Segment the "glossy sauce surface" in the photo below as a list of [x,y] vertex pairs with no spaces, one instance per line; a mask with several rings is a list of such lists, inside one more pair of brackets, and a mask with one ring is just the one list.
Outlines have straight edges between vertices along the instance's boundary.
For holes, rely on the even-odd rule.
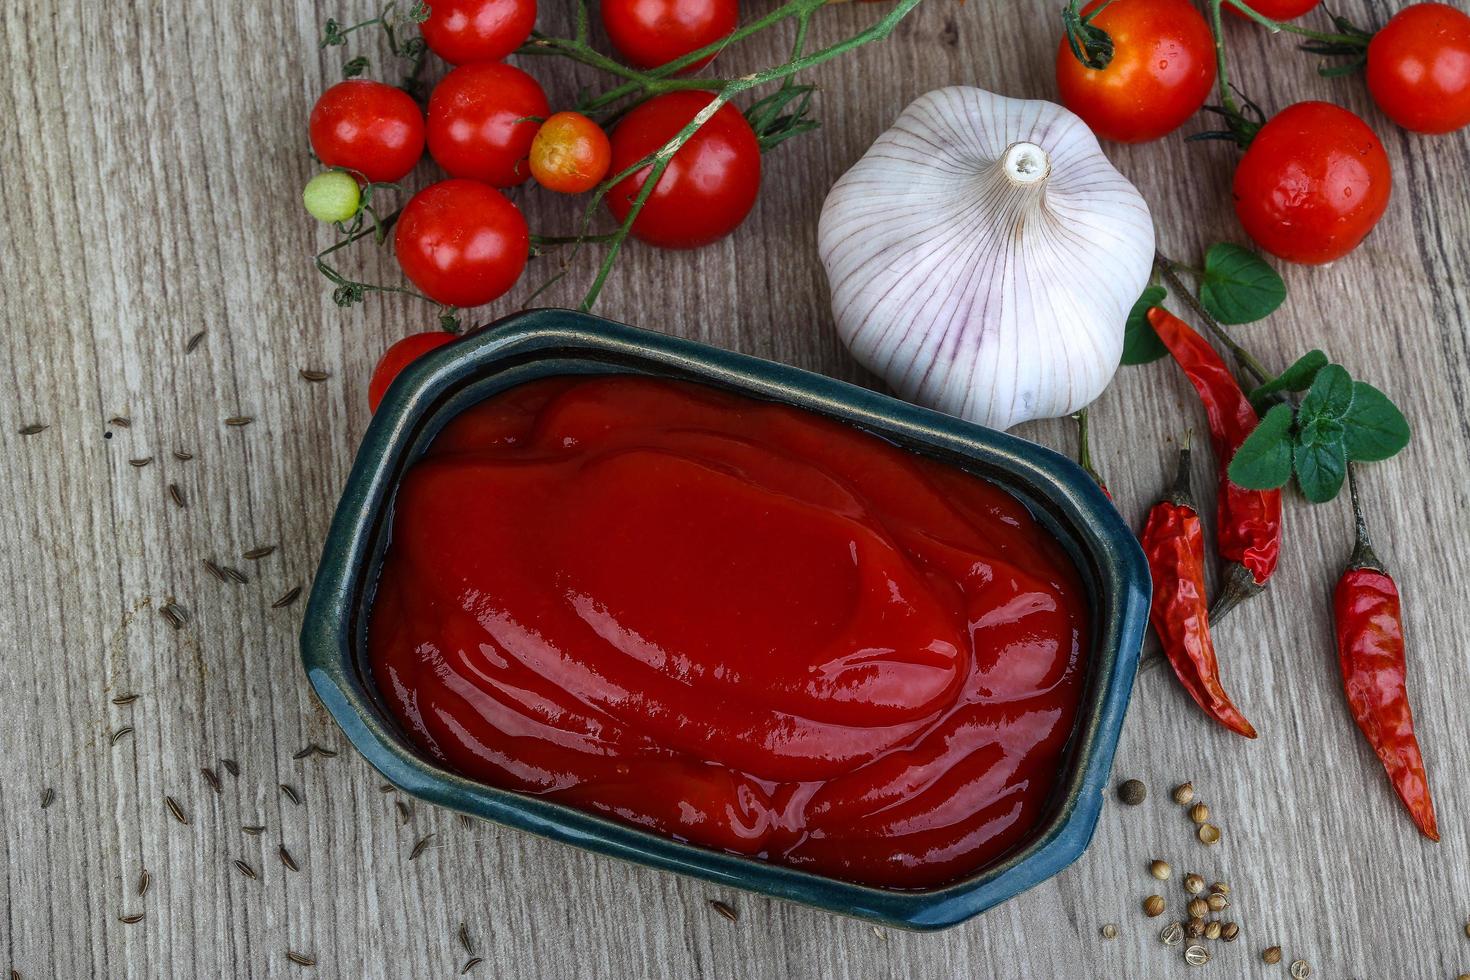
[[1045,815],[1082,694],[1089,629],[1085,588],[1059,544],[1012,496],[986,482],[818,415],[681,382],[614,375],[540,380],[498,394],[454,419],[404,478],[368,632],[374,678],[409,735],[434,758],[486,783],[544,796],[691,842],[880,886],[921,889],[967,875],[1025,840]]

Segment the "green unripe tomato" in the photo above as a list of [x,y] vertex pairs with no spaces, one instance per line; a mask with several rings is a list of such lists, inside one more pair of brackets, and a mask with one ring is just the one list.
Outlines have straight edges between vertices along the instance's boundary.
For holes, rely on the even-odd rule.
[[343,222],[349,220],[357,213],[360,202],[360,190],[356,180],[348,173],[341,171],[327,171],[317,175],[308,182],[303,191],[303,202],[308,212],[319,220],[326,222]]

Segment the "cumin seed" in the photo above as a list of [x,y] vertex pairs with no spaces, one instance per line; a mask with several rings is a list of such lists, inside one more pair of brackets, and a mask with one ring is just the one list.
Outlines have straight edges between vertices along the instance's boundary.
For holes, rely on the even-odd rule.
[[130,466],[137,468],[147,467],[153,460],[153,456],[148,457],[131,459],[128,461]]
[[226,771],[233,777],[238,777],[239,773],[239,767],[235,760],[226,758],[221,760],[221,762]]
[[315,383],[327,380],[331,376],[328,372],[321,370],[303,368],[299,370],[299,376],[306,381]]
[[133,726],[125,726],[112,733],[109,740],[109,745],[116,745],[120,739],[134,732]]
[[179,449],[175,449],[172,453],[175,459],[182,461],[188,461],[194,459],[193,454],[185,450]]
[[175,820],[184,825],[189,825],[190,822],[188,817],[176,800],[170,796],[164,796],[165,804],[168,810]]
[[160,615],[176,630],[181,629],[187,620],[183,609],[172,601],[159,608]]
[[257,547],[245,552],[242,557],[246,560],[258,560],[272,554],[276,549],[274,545],[266,545]]
[[43,810],[47,809],[53,803],[55,796],[54,788],[47,787],[43,789],[40,800],[40,808]]
[[207,559],[202,559],[203,563],[206,569],[213,577],[222,582],[227,582],[228,580],[223,569],[211,560]]
[[471,941],[469,931],[466,923],[461,922],[458,932],[458,938],[462,946],[468,955],[472,957],[475,955],[475,950]]
[[286,955],[288,960],[295,964],[302,966],[311,967],[316,965],[315,957],[289,950]]
[[733,923],[738,923],[739,919],[739,913],[734,907],[720,900],[710,899],[709,904],[713,910]]
[[241,828],[245,834],[253,836],[258,836],[266,830],[266,827],[262,825],[246,825]]
[[416,860],[425,850],[435,834],[431,832],[417,841],[411,851],[409,857],[410,862]]
[[299,596],[302,590],[302,586],[298,585],[289,589],[272,603],[272,608],[284,608],[294,603]]
[[32,436],[41,433],[50,427],[46,424],[35,423],[22,426],[18,431],[19,435],[24,436]]
[[252,880],[257,880],[258,876],[255,870],[245,861],[241,859],[237,859],[233,862],[238,871],[246,877]]
[[107,424],[114,427],[123,428],[130,428],[131,424],[130,418],[122,416],[115,416],[107,420]]
[[124,706],[131,704],[137,700],[139,696],[135,693],[126,693],[115,697],[111,700],[114,705]]
[[171,483],[168,487],[169,496],[176,505],[181,508],[186,508],[187,504],[183,492],[177,484]]
[[253,422],[254,418],[250,416],[232,416],[224,420],[225,426],[238,427],[247,426]]
[[405,825],[411,820],[411,811],[410,807],[400,800],[396,800],[395,805],[400,817],[400,824]]
[[222,791],[222,785],[218,776],[211,767],[202,767],[200,771],[202,775],[213,791],[219,795]]
[[283,843],[279,847],[278,854],[283,865],[293,872],[299,872],[299,866]]
[[144,917],[144,913],[140,912],[136,913],[119,915],[118,921],[122,923],[131,925],[141,921]]
[[148,892],[151,884],[151,875],[145,868],[141,871],[136,890],[137,896],[142,897]]
[[301,805],[302,799],[298,791],[289,785],[283,783],[278,786],[281,791],[292,804],[296,805]]
[[206,333],[203,329],[188,338],[185,344],[184,349],[185,353],[189,354],[193,352],[204,338]]
[[465,827],[473,827],[473,820],[468,814],[460,813],[457,816],[458,822]]
[[221,570],[226,577],[237,584],[248,584],[248,577],[238,570],[232,567],[227,566],[223,566]]
[[461,970],[460,975],[468,974],[474,967],[483,962],[483,958],[477,957],[471,957],[464,965]]
[[379,791],[386,794],[396,792],[396,788],[390,784],[384,783],[379,786]]

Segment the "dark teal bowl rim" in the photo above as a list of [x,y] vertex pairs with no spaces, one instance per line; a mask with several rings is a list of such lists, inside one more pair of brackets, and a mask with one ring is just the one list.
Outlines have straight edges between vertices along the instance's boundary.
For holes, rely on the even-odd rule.
[[[1055,875],[1082,854],[1094,833],[1138,662],[1151,589],[1145,559],[1131,531],[1101,490],[1072,460],[1039,445],[804,370],[570,311],[538,310],[515,315],[418,359],[396,379],[371,421],[335,513],[308,603],[301,638],[302,660],[316,693],[356,749],[391,783],[425,801],[611,856],[904,929],[937,929],[957,924]],[[483,785],[421,758],[379,701],[362,660],[364,621],[389,525],[394,491],[404,470],[452,415],[496,391],[543,375],[631,371],[693,380],[832,416],[995,481],[1026,502],[1070,550],[1090,588],[1095,627],[1088,685],[1050,816],[1026,845],[965,879],[928,891],[898,891],[858,885],[754,859],[696,847],[540,798]]]

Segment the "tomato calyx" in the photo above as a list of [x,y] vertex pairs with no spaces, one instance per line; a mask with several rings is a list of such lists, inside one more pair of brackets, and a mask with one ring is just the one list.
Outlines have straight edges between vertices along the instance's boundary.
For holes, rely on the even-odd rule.
[[751,105],[744,114],[756,136],[761,152],[765,153],[792,137],[820,128],[820,122],[810,116],[811,98],[816,89],[815,85],[787,84]]
[[1347,58],[1343,63],[1319,65],[1318,74],[1326,78],[1342,77],[1356,73],[1366,67],[1368,45],[1373,36],[1373,32],[1361,29],[1341,15],[1330,15],[1335,30],[1342,36],[1340,40],[1312,40],[1299,45],[1300,50],[1313,54],[1335,58]]
[[[383,32],[393,56],[408,61],[409,68],[399,86],[420,103],[424,101],[419,78],[428,48],[425,39],[417,33],[407,37],[400,37],[399,31],[406,27],[416,27],[426,21],[430,15],[430,10],[424,0],[412,0],[405,12],[399,13],[397,0],[390,0],[375,17],[345,26],[332,18],[325,22],[319,49],[347,45],[347,35],[364,28],[379,27]],[[344,63],[342,70],[344,79],[359,77],[368,69],[370,62],[366,56],[357,56]]]
[[1258,104],[1247,96],[1238,88],[1231,83],[1230,88],[1239,98],[1242,105],[1206,105],[1201,108],[1224,119],[1225,129],[1204,131],[1186,136],[1186,142],[1196,142],[1212,140],[1221,140],[1234,143],[1242,150],[1246,149],[1267,120],[1266,114]]
[[1109,4],[1104,3],[1084,16],[1080,10],[1081,0],[1071,0],[1062,10],[1062,17],[1067,43],[1074,56],[1088,69],[1103,70],[1111,63],[1115,50],[1112,38],[1106,31],[1091,23]]

